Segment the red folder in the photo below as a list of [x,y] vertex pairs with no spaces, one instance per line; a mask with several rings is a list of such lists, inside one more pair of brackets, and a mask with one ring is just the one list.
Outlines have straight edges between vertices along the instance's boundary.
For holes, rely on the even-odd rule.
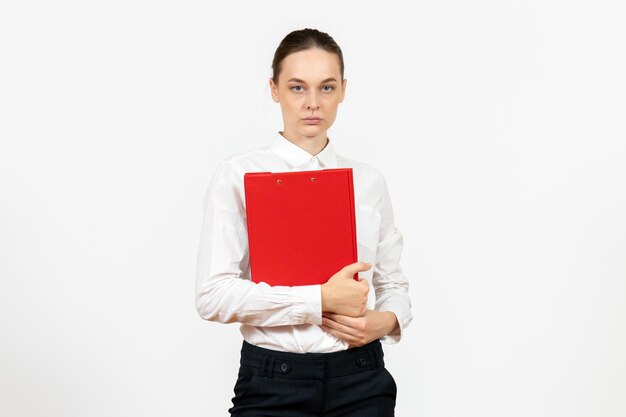
[[[336,168],[309,171],[271,172],[250,172],[244,174],[244,183],[251,276],[253,282],[265,282],[270,285],[292,286],[322,284],[346,265],[357,262],[357,248],[353,177],[352,168]],[[358,272],[353,278],[358,281]]]

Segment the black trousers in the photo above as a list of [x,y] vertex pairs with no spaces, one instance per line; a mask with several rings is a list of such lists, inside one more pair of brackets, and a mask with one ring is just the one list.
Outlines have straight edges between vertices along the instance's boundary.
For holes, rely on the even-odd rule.
[[258,347],[243,341],[239,372],[234,388],[233,406],[228,410],[232,417],[278,417],[282,416],[297,417],[389,417],[394,416],[397,388],[394,378],[385,368],[383,358],[384,354],[379,339],[366,345],[338,352],[324,353],[298,353],[284,352]]

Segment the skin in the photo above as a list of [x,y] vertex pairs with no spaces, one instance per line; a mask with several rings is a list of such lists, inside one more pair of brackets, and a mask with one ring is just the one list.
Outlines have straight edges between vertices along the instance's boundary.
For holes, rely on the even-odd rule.
[[[320,152],[328,143],[327,131],[335,121],[339,104],[344,100],[347,82],[341,75],[339,59],[337,55],[318,48],[313,48],[293,53],[284,58],[277,84],[270,78],[269,82],[273,101],[281,105],[284,127],[281,133],[284,137],[305,150],[313,156]],[[396,315],[391,311],[365,310],[369,283],[365,280],[354,281],[353,277],[354,273],[371,269],[371,264],[359,262],[347,266],[330,278],[327,283],[321,285],[323,320],[321,328],[348,343],[350,347],[361,346],[389,334],[398,334],[399,327]],[[322,119],[319,124],[306,124],[304,118],[309,116],[316,116]]]

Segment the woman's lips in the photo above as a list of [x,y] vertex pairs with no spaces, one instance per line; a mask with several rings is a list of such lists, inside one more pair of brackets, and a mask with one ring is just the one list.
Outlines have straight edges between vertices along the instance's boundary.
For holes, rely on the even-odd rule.
[[303,120],[305,124],[315,125],[320,123],[322,119],[318,118],[305,118]]

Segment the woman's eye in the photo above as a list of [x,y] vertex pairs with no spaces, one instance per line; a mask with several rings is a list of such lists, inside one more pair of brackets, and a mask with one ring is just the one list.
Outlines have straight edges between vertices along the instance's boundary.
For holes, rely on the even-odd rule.
[[[322,90],[325,92],[330,92],[334,90],[335,89],[333,86],[329,85],[326,85],[322,87]],[[294,86],[290,89],[296,92],[300,92],[304,91],[303,87],[301,86]]]

